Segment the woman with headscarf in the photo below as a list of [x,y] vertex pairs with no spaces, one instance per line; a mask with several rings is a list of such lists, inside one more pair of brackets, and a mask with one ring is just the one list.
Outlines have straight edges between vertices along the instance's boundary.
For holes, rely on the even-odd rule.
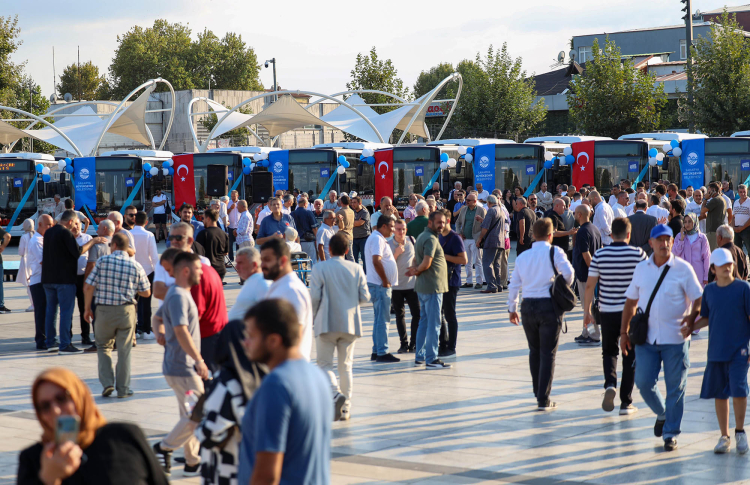
[[35,230],[34,220],[29,218],[24,220],[22,226],[24,232],[20,239],[18,249],[18,254],[20,257],[20,261],[19,268],[16,280],[22,285],[26,287],[28,296],[31,304],[26,310],[26,312],[30,312],[34,311],[34,307],[29,284],[29,279],[32,273],[31,268],[26,265],[26,254],[28,246],[28,243],[33,235]]
[[682,231],[675,237],[672,251],[674,255],[679,257],[691,264],[699,281],[705,286],[708,282],[709,270],[710,249],[707,238],[704,234],[700,233],[697,216],[693,213],[686,213],[684,218]]
[[[41,373],[36,379],[32,387],[32,399],[36,414],[43,431],[41,442],[26,449],[20,454],[17,481],[19,485],[31,484],[35,485],[50,484],[66,485],[90,483],[113,484],[144,484],[167,485],[168,481],[139,427],[133,424],[117,423],[107,423],[96,405],[89,389],[76,374],[64,368],[51,368]],[[63,416],[73,416],[79,419],[79,429],[76,442],[56,443],[57,420]]]
[[228,323],[220,333],[215,359],[216,364],[220,366],[220,371],[214,379],[213,389],[207,392],[202,408],[203,419],[195,432],[201,444],[202,475],[204,484],[227,484],[236,485],[239,463],[239,448],[242,436],[240,428],[246,405],[268,371],[268,367],[250,361],[246,355],[242,344],[245,325],[241,320],[233,320]]

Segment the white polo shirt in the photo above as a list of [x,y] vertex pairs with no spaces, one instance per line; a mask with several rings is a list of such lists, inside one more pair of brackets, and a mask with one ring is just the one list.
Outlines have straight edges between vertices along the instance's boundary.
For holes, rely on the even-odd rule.
[[379,275],[372,265],[372,258],[375,254],[380,256],[384,271],[389,283],[393,286],[398,284],[398,271],[397,264],[390,247],[386,239],[380,232],[376,230],[368,238],[365,244],[365,261],[372,270],[366,276],[367,284],[382,285],[383,283]]
[[[685,340],[680,331],[682,319],[690,313],[693,301],[702,296],[703,290],[691,265],[684,260],[671,254],[667,264],[671,267],[654,298],[649,314],[648,343],[655,344],[682,344]],[[631,283],[625,293],[626,298],[633,300],[638,300],[638,306],[644,312],[654,288],[664,268],[655,266],[653,255],[647,259],[641,262],[636,266]]]

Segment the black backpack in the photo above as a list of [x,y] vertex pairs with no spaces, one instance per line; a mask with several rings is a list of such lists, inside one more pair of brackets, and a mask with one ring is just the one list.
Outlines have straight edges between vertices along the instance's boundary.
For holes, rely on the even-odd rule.
[[554,262],[554,254],[555,248],[553,245],[550,249],[550,259],[555,276],[554,280],[550,289],[550,295],[557,312],[560,314],[571,311],[576,306],[576,298],[575,294],[565,280],[564,276],[557,271]]

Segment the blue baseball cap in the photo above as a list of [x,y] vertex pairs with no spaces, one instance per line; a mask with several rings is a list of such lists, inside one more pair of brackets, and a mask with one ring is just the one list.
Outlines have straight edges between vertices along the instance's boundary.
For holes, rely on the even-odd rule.
[[650,234],[650,238],[657,238],[661,236],[668,236],[673,237],[673,233],[672,229],[668,226],[664,224],[658,224],[652,229]]

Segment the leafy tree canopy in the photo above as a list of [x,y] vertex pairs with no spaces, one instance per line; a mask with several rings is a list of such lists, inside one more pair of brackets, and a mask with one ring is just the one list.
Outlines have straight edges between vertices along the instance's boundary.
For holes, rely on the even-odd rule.
[[80,65],[80,72],[77,64],[72,64],[66,67],[60,77],[60,82],[57,86],[58,96],[62,98],[66,93],[70,93],[76,101],[79,97],[79,93],[82,100],[94,100],[101,99],[102,90],[106,91],[106,82],[103,76],[99,75],[99,69],[90,60]]
[[[351,71],[351,81],[347,83],[347,89],[352,90],[366,89],[383,91],[395,94],[405,99],[409,99],[408,87],[404,87],[403,82],[398,76],[397,70],[390,59],[382,60],[378,57],[375,46],[368,55],[358,54],[356,60],[355,68]],[[381,94],[365,93],[360,96],[369,104],[398,103],[396,99]],[[397,107],[377,106],[372,108],[377,112],[382,114],[392,110]]]

